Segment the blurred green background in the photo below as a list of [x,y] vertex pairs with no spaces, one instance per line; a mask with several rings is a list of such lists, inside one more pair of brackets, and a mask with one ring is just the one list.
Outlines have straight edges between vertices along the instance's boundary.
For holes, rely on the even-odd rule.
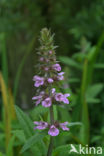
[[[71,92],[70,105],[67,109],[62,108],[58,108],[56,114],[56,118],[65,121],[74,122],[79,121],[84,125],[80,127],[79,126],[72,128],[71,132],[64,135],[58,136],[59,142],[55,139],[55,145],[54,150],[59,146],[72,143],[79,144],[79,143],[88,144],[91,146],[104,146],[104,0],[89,0],[85,1],[81,0],[75,0],[71,1],[65,0],[14,0],[9,1],[5,0],[0,0],[0,152],[0,156],[17,156],[21,155],[26,156],[34,155],[34,152],[39,153],[37,149],[39,146],[33,150],[20,154],[20,151],[29,136],[25,136],[24,130],[21,130],[21,124],[24,129],[23,123],[18,123],[17,118],[22,117],[21,110],[16,109],[17,117],[16,117],[14,105],[15,104],[22,108],[23,112],[26,112],[29,117],[29,120],[33,121],[39,119],[40,109],[41,111],[41,115],[45,121],[48,117],[47,112],[42,108],[34,108],[31,98],[35,93],[33,85],[32,78],[37,72],[37,71],[34,67],[37,62],[36,48],[40,45],[38,41],[40,30],[45,27],[51,28],[52,33],[55,33],[55,42],[58,46],[56,54],[59,61],[66,74],[64,87],[66,92]],[[42,153],[35,155],[44,156],[46,155]],[[54,151],[53,155],[57,156],[57,154]]]

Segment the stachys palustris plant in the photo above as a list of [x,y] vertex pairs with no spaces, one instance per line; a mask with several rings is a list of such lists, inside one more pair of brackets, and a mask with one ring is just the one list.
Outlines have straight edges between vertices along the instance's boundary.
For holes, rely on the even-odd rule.
[[37,89],[37,95],[36,95],[31,99],[35,100],[35,104],[36,106],[40,104],[44,107],[49,107],[50,115],[50,123],[48,123],[44,121],[34,121],[35,126],[34,129],[45,130],[43,129],[48,129],[48,133],[51,137],[50,140],[50,144],[48,150],[47,156],[51,156],[52,151],[53,137],[53,136],[57,136],[59,133],[59,129],[61,129],[64,131],[68,131],[69,129],[67,126],[68,122],[61,123],[57,121],[54,120],[54,118],[53,105],[57,103],[59,104],[61,103],[65,104],[69,104],[68,96],[69,98],[70,94],[57,93],[55,88],[53,86],[63,80],[64,80],[64,72],[61,71],[61,67],[59,63],[58,63],[56,59],[55,50],[56,46],[53,45],[53,36],[55,35],[51,35],[50,30],[47,29],[47,28],[43,28],[45,29],[42,29],[39,41],[40,41],[40,48],[39,48],[37,53],[39,56],[39,61],[38,68],[39,74],[33,77],[34,85]]

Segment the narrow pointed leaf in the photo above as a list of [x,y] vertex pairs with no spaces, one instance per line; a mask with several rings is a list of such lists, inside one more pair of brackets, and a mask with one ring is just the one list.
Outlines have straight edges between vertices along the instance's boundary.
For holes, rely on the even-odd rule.
[[21,153],[25,152],[27,150],[32,147],[32,145],[36,144],[36,143],[41,141],[39,140],[41,140],[45,137],[45,133],[43,132],[39,132],[41,133],[38,133],[29,138],[22,148],[21,151]]

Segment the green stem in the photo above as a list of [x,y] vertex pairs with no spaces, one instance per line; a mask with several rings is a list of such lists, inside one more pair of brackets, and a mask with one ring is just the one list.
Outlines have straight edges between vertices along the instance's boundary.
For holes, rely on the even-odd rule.
[[48,149],[47,156],[51,156],[52,155],[53,145],[53,138],[54,137],[50,136],[50,141]]
[[88,105],[86,99],[86,91],[88,86],[87,82],[88,74],[88,61],[89,60],[85,59],[83,69],[82,83],[81,88],[81,98],[82,112],[82,121],[83,125],[81,129],[81,134],[82,142],[85,144],[89,144],[90,132],[90,123],[89,118]]
[[[53,145],[53,138],[54,137],[50,136],[50,141],[48,149],[47,156],[51,156],[52,155]],[[53,106],[51,106],[50,109],[50,119],[51,125],[54,124],[54,119]]]

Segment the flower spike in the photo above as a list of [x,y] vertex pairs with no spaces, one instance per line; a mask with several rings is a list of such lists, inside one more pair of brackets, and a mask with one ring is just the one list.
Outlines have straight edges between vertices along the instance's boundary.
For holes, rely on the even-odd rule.
[[50,115],[50,123],[48,123],[44,121],[35,121],[34,123],[35,125],[34,130],[38,129],[41,130],[48,129],[48,131],[47,133],[53,137],[59,135],[60,131],[60,129],[64,131],[68,131],[69,130],[68,126],[67,128],[68,122],[60,123],[58,121],[54,121],[54,117],[53,108],[54,103],[59,103],[60,106],[60,103],[67,104],[69,104],[69,99],[67,98],[71,95],[69,94],[64,94],[60,92],[58,93],[54,86],[53,85],[57,84],[59,81],[64,80],[64,72],[60,70],[62,70],[61,66],[56,60],[55,50],[56,46],[54,46],[53,41],[53,35],[51,35],[51,33],[47,28],[43,28],[45,29],[42,29],[40,37],[40,47],[38,50],[39,59],[37,60],[39,61],[38,63],[39,75],[36,75],[33,77],[34,85],[37,89],[37,91],[36,95],[31,99],[35,101],[35,104],[36,106],[40,104],[43,106],[41,107],[49,107]]

